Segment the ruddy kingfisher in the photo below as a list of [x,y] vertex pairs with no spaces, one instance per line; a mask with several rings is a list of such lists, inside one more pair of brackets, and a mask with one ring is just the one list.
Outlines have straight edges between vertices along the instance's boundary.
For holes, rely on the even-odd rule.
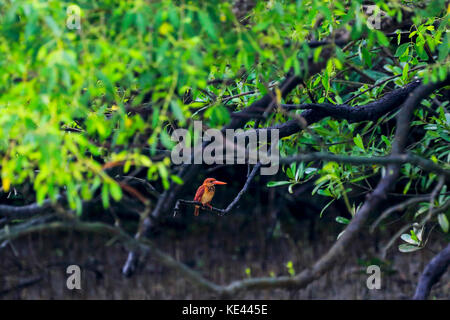
[[[197,190],[194,199],[194,201],[200,202],[204,205],[206,205],[211,208],[212,207],[210,203],[215,193],[215,185],[224,185],[227,183],[225,182],[219,181],[213,178],[206,178],[203,183]],[[199,206],[195,206],[194,216],[198,216],[199,214]]]

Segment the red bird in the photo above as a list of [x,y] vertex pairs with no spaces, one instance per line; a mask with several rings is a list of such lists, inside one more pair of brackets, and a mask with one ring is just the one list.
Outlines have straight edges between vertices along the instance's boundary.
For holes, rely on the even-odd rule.
[[[206,178],[203,183],[197,190],[194,199],[194,201],[200,202],[204,205],[211,207],[210,203],[214,195],[215,191],[215,185],[225,185],[226,183],[227,182],[222,182],[217,180],[213,178]],[[194,216],[198,216],[199,214],[199,206],[195,206]]]

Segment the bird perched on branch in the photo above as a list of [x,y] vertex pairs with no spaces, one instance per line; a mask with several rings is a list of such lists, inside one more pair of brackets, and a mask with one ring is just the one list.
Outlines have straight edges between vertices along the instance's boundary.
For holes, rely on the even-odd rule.
[[[219,181],[213,178],[206,178],[203,183],[197,190],[194,199],[194,201],[200,202],[204,205],[211,207],[210,203],[215,193],[215,185],[223,185],[227,183],[225,182]],[[195,206],[194,216],[198,216],[199,214],[199,206]]]

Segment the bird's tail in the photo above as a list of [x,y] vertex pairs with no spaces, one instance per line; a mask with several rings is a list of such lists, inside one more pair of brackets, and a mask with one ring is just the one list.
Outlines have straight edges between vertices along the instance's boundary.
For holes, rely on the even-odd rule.
[[197,216],[199,215],[199,206],[195,206],[194,215]]

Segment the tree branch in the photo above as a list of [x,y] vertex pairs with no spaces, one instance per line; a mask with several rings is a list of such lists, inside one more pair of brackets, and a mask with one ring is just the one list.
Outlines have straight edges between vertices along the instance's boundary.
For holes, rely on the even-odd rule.
[[3,296],[12,292],[26,288],[38,283],[42,281],[44,278],[43,276],[40,276],[36,277],[28,279],[22,281],[18,284],[12,287],[6,289],[0,290],[0,296]]
[[285,164],[295,162],[305,162],[321,160],[338,162],[339,163],[345,163],[357,165],[368,165],[379,164],[383,165],[390,164],[405,164],[407,163],[416,165],[427,171],[433,172],[445,176],[447,180],[450,180],[450,171],[443,168],[432,161],[412,154],[395,154],[387,156],[375,157],[351,156],[339,155],[328,153],[317,152],[315,153],[303,154],[279,159],[280,164]]
[[418,300],[423,300],[427,299],[433,285],[438,282],[441,277],[445,272],[450,264],[450,244],[448,244],[446,248],[445,248],[434,257],[428,264],[425,268],[419,280],[413,299]]
[[[27,205],[22,206],[0,205],[0,218],[3,217],[9,219],[9,220],[14,219],[24,219],[29,218],[35,215],[41,214],[48,210],[53,204],[52,200],[48,199],[44,200],[42,204],[34,203]],[[58,200],[62,198],[59,195]]]
[[410,83],[402,87],[388,93],[379,99],[365,105],[361,105],[351,106],[347,104],[335,105],[327,103],[321,104],[302,104],[298,105],[282,104],[281,107],[289,110],[296,109],[311,109],[318,113],[321,113],[325,116],[331,116],[337,119],[345,119],[351,122],[358,122],[368,120],[375,120],[399,107],[406,98],[409,93],[419,86],[421,82],[417,80]]
[[425,201],[430,199],[430,196],[426,196],[422,195],[407,200],[391,207],[384,211],[375,221],[370,228],[370,231],[373,232],[380,222],[385,219],[392,213],[396,211],[402,211],[406,209],[408,207],[414,204]]

